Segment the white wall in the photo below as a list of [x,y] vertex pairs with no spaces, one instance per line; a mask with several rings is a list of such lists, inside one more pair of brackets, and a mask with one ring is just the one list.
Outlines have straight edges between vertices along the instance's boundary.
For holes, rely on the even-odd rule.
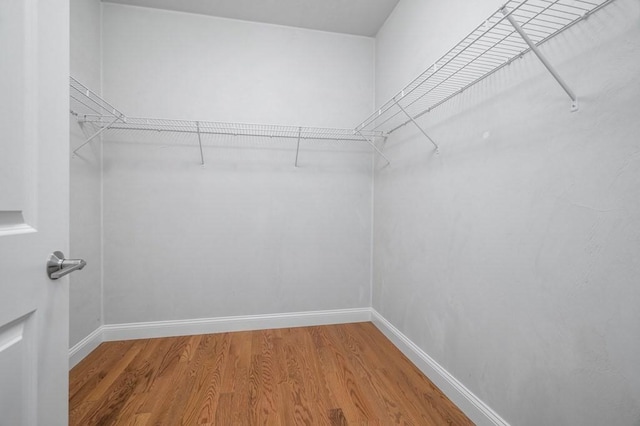
[[[70,275],[70,346],[73,346],[102,325],[101,256],[101,154],[99,138],[81,149],[78,156],[72,156],[70,163],[70,252],[66,254],[68,258],[84,258],[88,264],[83,270]],[[98,92],[101,86],[101,61],[100,48],[101,6],[99,0],[71,0],[70,9],[71,75]],[[84,142],[86,135],[78,125],[76,119],[72,117],[70,123],[71,151]]]
[[[531,54],[509,66],[419,120],[440,145],[440,155],[435,155],[429,142],[410,126],[391,135],[384,153],[391,157],[391,167],[378,168],[375,174],[373,307],[512,425],[631,425],[640,423],[640,285],[640,200],[640,102],[640,6],[636,0],[619,0],[545,45],[543,50],[579,96],[581,111],[569,113],[570,100]],[[480,2],[402,0],[377,37],[376,90],[382,102],[451,47],[454,41],[467,33],[500,5],[494,0]],[[475,16],[465,16],[470,6]]]
[[105,94],[127,115],[218,121],[228,121],[353,128],[373,108],[373,40],[369,38],[174,12],[105,3],[104,86]]
[[[370,306],[371,195],[371,152],[366,146],[337,143],[302,143],[299,169],[294,168],[295,141],[262,140],[227,137],[204,139],[206,166],[200,167],[196,136],[114,134],[104,146],[105,318],[107,324],[348,308]],[[131,116],[140,116],[341,127],[352,127],[371,110],[373,102],[373,39],[104,3],[103,70],[105,97]]]

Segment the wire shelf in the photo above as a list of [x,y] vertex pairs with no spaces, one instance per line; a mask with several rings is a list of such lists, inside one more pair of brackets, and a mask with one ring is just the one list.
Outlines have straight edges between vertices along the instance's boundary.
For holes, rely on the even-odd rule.
[[[262,140],[297,140],[295,165],[297,166],[301,140],[310,141],[320,141],[353,142],[368,144],[373,150],[386,159],[375,144],[386,136],[380,131],[284,125],[218,122],[205,121],[128,117],[74,78],[70,76],[70,89],[71,113],[85,129],[94,131],[85,142],[74,149],[74,154],[101,134],[131,132],[151,134],[158,132],[169,135],[179,144],[178,135],[192,134],[200,147],[201,161],[204,165],[203,137],[207,135],[216,135],[250,137]],[[245,138],[238,138],[239,143]]]
[[[86,115],[78,120],[83,123],[88,123],[100,128],[107,126],[109,131],[150,131],[176,133],[209,134],[235,136],[252,136],[266,138],[294,139],[309,140],[324,140],[362,142],[366,142],[364,138],[353,129],[328,128],[266,124],[238,123],[149,118],[143,118],[127,117],[120,121],[109,125],[110,117],[95,115]],[[363,135],[371,139],[385,137],[381,131],[364,131]]]
[[511,0],[493,14],[448,52],[356,127],[358,130],[381,131],[389,134],[435,108],[466,89],[528,52],[531,48],[509,20],[509,14],[537,46],[593,13],[614,0]]

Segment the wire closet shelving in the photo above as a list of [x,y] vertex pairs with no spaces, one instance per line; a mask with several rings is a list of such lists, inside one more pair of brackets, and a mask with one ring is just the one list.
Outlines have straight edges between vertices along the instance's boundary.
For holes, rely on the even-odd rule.
[[237,123],[169,119],[128,117],[101,97],[74,78],[70,76],[70,94],[71,104],[70,111],[77,119],[81,125],[91,125],[91,129],[96,129],[93,134],[73,151],[75,154],[94,138],[107,131],[147,131],[165,132],[175,134],[195,134],[194,141],[199,144],[201,161],[204,165],[204,155],[202,147],[202,136],[210,135],[243,136],[282,139],[292,139],[297,141],[295,165],[297,166],[300,147],[300,142],[304,140],[349,142],[366,143],[381,154],[375,144],[376,138],[383,138],[384,134],[380,131],[359,131],[352,129],[331,128],[266,124]]
[[438,146],[416,120],[458,94],[529,52],[534,53],[571,100],[571,111],[578,109],[577,97],[540,51],[538,46],[615,0],[510,0],[477,27],[444,55],[353,129],[342,129],[266,124],[231,123],[203,121],[128,117],[71,76],[70,79],[71,114],[75,115],[81,125],[90,124],[95,131],[90,137],[75,149],[75,153],[99,135],[108,130],[129,131],[153,131],[197,135],[202,165],[205,161],[202,146],[202,135],[225,135],[292,139],[297,140],[295,162],[297,167],[301,140],[328,140],[366,143],[389,163],[388,159],[377,146],[377,142],[409,123],[413,123],[434,146],[437,151]]
[[613,1],[614,0],[511,0],[504,5],[478,26],[467,36],[356,127],[360,131],[381,131],[386,135],[410,123],[414,123],[437,150],[438,146],[415,120],[436,108],[466,89],[531,51],[535,54],[571,99],[571,111],[578,109],[577,97],[539,50],[538,46]]

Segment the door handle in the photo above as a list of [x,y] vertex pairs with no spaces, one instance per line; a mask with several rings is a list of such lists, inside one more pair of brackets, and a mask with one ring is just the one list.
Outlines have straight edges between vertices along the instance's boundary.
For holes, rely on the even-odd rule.
[[52,280],[56,280],[76,270],[82,269],[87,263],[82,259],[65,259],[63,253],[59,251],[56,251],[49,256],[46,266],[48,277]]

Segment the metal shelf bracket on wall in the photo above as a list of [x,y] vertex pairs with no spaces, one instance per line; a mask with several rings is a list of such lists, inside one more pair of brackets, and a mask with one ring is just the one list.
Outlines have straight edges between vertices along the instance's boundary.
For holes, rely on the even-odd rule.
[[527,44],[531,50],[538,58],[571,99],[571,111],[574,112],[578,110],[578,103],[576,95],[557,72],[546,58],[541,52],[537,46],[514,18],[509,10],[505,5],[500,10],[501,12],[522,38]]
[[387,162],[386,166],[390,165],[390,161],[381,151],[375,144],[375,139],[372,138],[371,140],[364,135],[360,130],[356,129],[355,132],[361,136],[376,152],[379,155],[384,158]]
[[425,131],[416,121],[402,106],[395,98],[393,100],[398,107],[403,113],[420,131],[434,146],[437,154],[439,151],[439,147],[434,141]]
[[87,139],[79,146],[73,150],[73,154],[77,154],[78,150],[79,150],[90,142],[105,131],[109,129],[111,127],[118,121],[123,121],[123,123],[126,119],[124,115],[120,114],[114,119],[105,126],[96,131],[94,134]]
[[197,133],[199,145],[201,159],[201,163],[204,167],[205,162],[204,161],[202,144],[200,128],[200,122],[198,121],[196,121]]
[[298,159],[300,144],[302,128],[300,126],[298,129],[297,145],[296,150],[296,154],[294,167],[298,168]]

